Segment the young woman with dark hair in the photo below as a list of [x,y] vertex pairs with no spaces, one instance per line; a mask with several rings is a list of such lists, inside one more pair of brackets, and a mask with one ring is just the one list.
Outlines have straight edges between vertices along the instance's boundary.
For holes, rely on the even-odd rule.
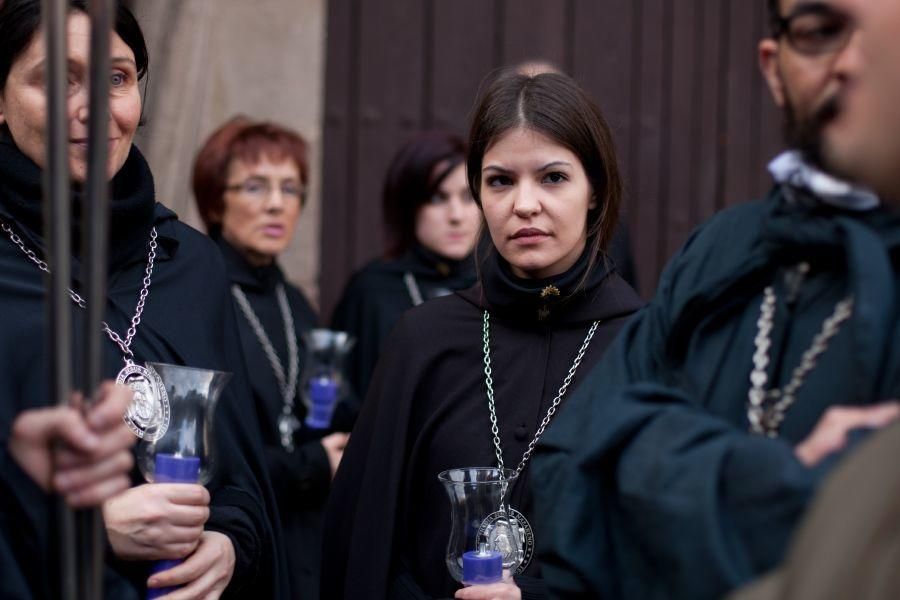
[[471,255],[479,232],[481,215],[468,190],[465,177],[465,142],[456,136],[441,132],[424,132],[410,139],[396,154],[389,167],[383,190],[384,219],[388,229],[388,244],[384,257],[373,261],[356,273],[347,286],[333,316],[333,328],[351,333],[357,341],[349,359],[348,371],[350,381],[359,396],[364,395],[385,340],[393,327],[405,311],[427,300],[470,287],[475,279]]
[[[216,470],[209,484],[145,484],[135,471],[130,488],[104,500],[103,516],[108,542],[106,596],[119,599],[144,598],[148,587],[186,586],[172,597],[217,598],[226,590],[251,589],[262,597],[282,597],[281,545],[277,511],[264,464],[257,418],[251,404],[224,268],[218,251],[207,238],[178,221],[176,215],[156,202],[152,175],[146,162],[132,142],[140,121],[142,101],[138,83],[147,71],[147,50],[137,21],[119,1],[115,3],[115,32],[110,45],[109,160],[111,211],[108,298],[73,299],[71,307],[75,324],[84,303],[104,302],[107,330],[86,333],[106,338],[103,374],[112,378],[149,360],[231,372],[235,375],[220,399],[215,417]],[[60,491],[58,481],[52,489],[30,460],[21,461],[21,421],[9,440],[13,419],[47,404],[47,362],[43,219],[41,204],[46,145],[46,53],[40,28],[40,0],[5,0],[0,3],[0,272],[0,399],[0,447],[16,461],[0,460],[0,597],[59,598],[61,593],[57,564],[59,546],[49,490]],[[67,23],[69,79],[67,121],[74,218],[70,227],[75,249],[84,233],[79,215],[87,168],[86,154],[90,25],[84,0],[71,0]],[[150,560],[185,559],[181,565],[150,576]],[[130,411],[136,435],[158,423]],[[81,291],[77,252],[73,264],[73,292]],[[123,462],[97,466],[113,473]],[[152,415],[165,412],[158,403]],[[85,332],[76,330],[76,345]]]
[[[626,320],[642,304],[632,289],[610,268],[604,252],[617,220],[621,186],[611,133],[599,110],[573,80],[561,74],[528,75],[505,71],[487,87],[475,110],[469,138],[468,179],[473,197],[482,210],[491,243],[479,265],[479,281],[473,288],[427,303],[405,314],[388,340],[334,484],[326,521],[327,531],[323,569],[323,596],[330,598],[469,598],[545,598],[540,563],[524,560],[511,582],[459,589],[444,564],[451,523],[447,497],[436,476],[445,470],[463,467],[507,467],[519,471],[506,496],[509,505],[520,513],[522,523],[533,520],[529,462],[530,448],[557,411],[564,409],[567,392],[579,385]],[[534,537],[523,540],[523,553],[530,556]]]
[[[193,172],[193,188],[201,217],[225,260],[238,317],[239,332],[256,409],[261,422],[266,462],[277,498],[287,554],[292,598],[318,598],[322,510],[348,434],[306,427],[306,405],[301,401],[299,379],[304,352],[303,334],[316,326],[317,316],[300,289],[287,281],[276,260],[289,246],[305,202],[309,180],[306,143],[299,134],[280,125],[235,117],[214,132],[198,153]],[[349,428],[349,421],[340,412],[332,423]]]

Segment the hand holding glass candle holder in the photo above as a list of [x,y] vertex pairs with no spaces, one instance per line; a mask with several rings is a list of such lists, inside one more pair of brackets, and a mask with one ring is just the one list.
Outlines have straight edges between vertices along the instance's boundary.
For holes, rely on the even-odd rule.
[[314,329],[303,335],[307,355],[303,391],[303,399],[307,407],[307,416],[304,423],[311,429],[330,429],[336,405],[346,394],[343,373],[345,359],[355,343],[355,339],[345,332],[322,329]]
[[445,559],[448,570],[454,579],[466,585],[475,585],[500,582],[504,569],[512,574],[523,571],[532,557],[529,542],[531,534],[526,521],[517,512],[506,505],[506,496],[508,489],[516,479],[515,471],[504,469],[502,473],[498,468],[461,468],[441,472],[438,477],[448,495],[451,506],[451,531]]
[[[148,369],[157,386],[167,392],[170,416],[168,429],[158,437],[146,438],[138,444],[138,464],[146,480],[152,483],[182,483],[205,484],[211,477],[214,465],[213,427],[215,408],[222,391],[231,377],[229,373],[158,363],[147,363]],[[156,573],[168,570],[180,564],[183,560],[161,560],[154,564],[152,572]],[[159,598],[177,588],[149,589],[147,599]]]

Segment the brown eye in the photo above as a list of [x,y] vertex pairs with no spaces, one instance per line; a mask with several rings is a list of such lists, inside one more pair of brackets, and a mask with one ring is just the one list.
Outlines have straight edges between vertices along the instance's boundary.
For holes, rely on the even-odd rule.
[[552,172],[545,175],[543,179],[544,183],[558,184],[567,181],[567,177],[563,173],[559,172]]

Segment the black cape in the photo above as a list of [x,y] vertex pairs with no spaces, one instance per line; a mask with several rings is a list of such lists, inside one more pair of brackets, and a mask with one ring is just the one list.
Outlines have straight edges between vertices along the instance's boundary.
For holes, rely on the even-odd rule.
[[[283,409],[283,400],[276,376],[250,323],[236,306],[240,336],[257,411],[262,427],[262,435],[266,460],[278,503],[286,549],[291,587],[291,597],[301,599],[318,598],[323,511],[331,481],[331,468],[320,439],[333,430],[312,430],[304,424],[295,434],[295,450],[290,453],[282,448],[277,424]],[[293,318],[302,370],[305,348],[302,334],[316,327],[317,316],[300,290],[287,282],[277,263],[261,267],[253,267],[227,242],[220,238],[217,243],[223,255],[231,282],[241,288],[285,367],[288,355],[284,324],[275,291],[279,284],[284,286]],[[295,398],[295,414],[302,424],[307,410],[299,393]],[[342,405],[342,411],[336,415],[336,422],[340,423],[348,408]]]
[[[106,319],[113,330],[123,333],[128,329],[144,276],[150,228],[157,227],[159,245],[149,296],[132,348],[137,362],[158,361],[233,372],[234,376],[220,399],[215,420],[217,470],[208,486],[212,496],[211,515],[205,529],[223,532],[232,539],[237,557],[230,594],[237,595],[250,588],[263,597],[280,598],[285,589],[277,511],[265,468],[257,418],[252,407],[221,255],[206,237],[178,221],[176,215],[154,201],[152,176],[146,163],[135,147],[126,162],[113,181],[112,238]],[[57,540],[52,499],[30,481],[9,456],[6,449],[11,425],[19,411],[46,405],[48,399],[45,284],[43,275],[3,233],[0,243],[0,425],[0,486],[3,490],[0,517],[0,582],[0,596],[22,598],[58,598]],[[42,255],[45,247],[41,234],[40,170],[8,140],[0,141],[0,219],[12,226],[30,248]],[[108,560],[107,598],[143,598],[149,564]],[[104,377],[114,378],[124,363],[116,344],[106,342]],[[78,374],[81,309],[71,304],[75,328],[73,359]],[[77,256],[73,259],[74,289],[81,288]],[[77,218],[73,225],[73,236],[81,235]],[[143,482],[135,471],[135,484]]]
[[[664,272],[656,297],[625,329],[604,360],[571,398],[568,409],[549,429],[534,458],[538,527],[553,534],[538,540],[547,582],[557,596],[569,598],[715,598],[780,562],[788,539],[822,477],[840,455],[811,470],[796,460],[793,447],[810,433],[828,406],[861,405],[898,397],[900,386],[896,288],[900,245],[900,218],[885,208],[859,213],[829,207],[792,188],[777,188],[768,199],[728,209],[695,232]],[[746,409],[763,288],[772,284],[778,299],[772,341],[771,381],[782,388],[837,302],[852,292],[857,306],[806,379],[781,428],[779,440],[750,434]],[[807,260],[813,269],[790,304],[786,269]]]
[[[596,363],[627,317],[641,305],[637,295],[615,273],[598,266],[581,292],[571,295],[585,271],[585,257],[569,272],[551,281],[525,281],[513,277],[495,255],[483,269],[483,284],[451,296],[429,301],[405,314],[388,341],[334,484],[327,512],[322,591],[325,598],[404,598],[450,597],[459,586],[449,577],[444,559],[450,528],[449,503],[436,475],[445,469],[496,464],[484,384],[482,326],[484,309],[491,311],[492,360],[498,417],[506,465],[515,468],[557,392],[594,319],[602,321],[585,356],[582,369]],[[534,514],[529,486],[530,470],[528,466],[511,489],[510,503],[530,520]],[[542,598],[541,565],[534,560],[518,582],[527,598]],[[562,292],[561,297],[540,298],[542,288],[553,282]],[[577,373],[573,385],[578,385],[587,370]],[[542,321],[539,316],[545,308],[550,311]]]
[[345,331],[356,337],[356,344],[348,358],[347,371],[348,379],[359,397],[364,397],[385,341],[403,313],[415,305],[404,280],[405,273],[410,273],[414,278],[424,301],[470,287],[475,283],[475,270],[471,260],[456,262],[445,259],[417,245],[402,257],[392,260],[375,260],[364,267],[351,278],[335,310],[332,320],[332,328]]

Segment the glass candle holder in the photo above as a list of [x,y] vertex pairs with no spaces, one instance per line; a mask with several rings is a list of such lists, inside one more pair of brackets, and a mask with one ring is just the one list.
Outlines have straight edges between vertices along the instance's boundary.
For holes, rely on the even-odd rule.
[[[169,416],[166,429],[149,438],[142,440],[138,445],[138,465],[145,479],[151,483],[181,483],[206,484],[211,477],[215,467],[214,420],[215,409],[222,391],[231,377],[230,373],[159,363],[147,363],[148,369],[158,388],[164,391],[160,396],[160,401]],[[154,563],[152,572],[156,573],[168,570],[180,564],[183,560],[161,560]],[[148,589],[147,599],[159,598],[177,588]]]

